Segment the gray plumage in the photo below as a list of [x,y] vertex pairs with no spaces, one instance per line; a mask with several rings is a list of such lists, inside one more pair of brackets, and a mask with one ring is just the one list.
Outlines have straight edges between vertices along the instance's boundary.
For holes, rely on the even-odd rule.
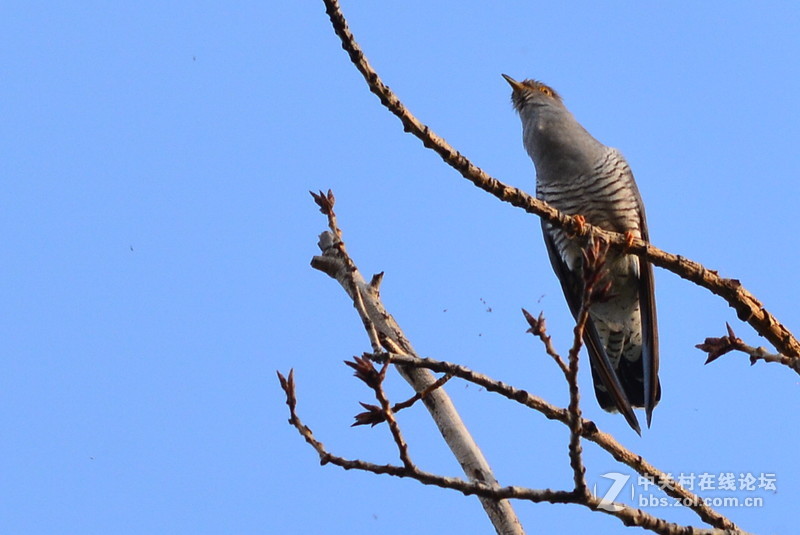
[[[535,166],[537,179],[537,197],[565,213],[583,216],[588,223],[609,230],[648,240],[644,207],[630,168],[620,152],[599,142],[580,125],[566,108],[558,94],[545,84],[532,80],[519,82],[503,74],[513,89],[512,101],[523,123],[523,143]],[[652,266],[635,256],[609,252],[606,264],[612,284],[610,300],[592,305],[583,339],[590,357],[596,396],[601,407],[612,412],[620,411],[634,430],[641,433],[632,406],[645,408],[649,427],[653,409],[660,399],[660,385],[658,379],[658,343]],[[582,283],[581,272],[583,258],[581,248],[562,231],[543,222],[543,232],[549,256],[573,315],[577,315],[581,307]]]

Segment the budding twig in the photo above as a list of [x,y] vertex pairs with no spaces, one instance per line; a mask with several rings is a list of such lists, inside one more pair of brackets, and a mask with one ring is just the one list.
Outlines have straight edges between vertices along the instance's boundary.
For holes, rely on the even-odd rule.
[[387,423],[395,443],[398,448],[400,458],[406,468],[412,468],[414,465],[410,458],[408,451],[408,445],[401,432],[399,425],[394,416],[394,412],[383,388],[383,384],[391,359],[386,359],[382,366],[380,371],[377,371],[370,360],[366,357],[355,357],[353,361],[345,361],[345,364],[349,366],[355,370],[355,375],[374,391],[376,398],[380,404],[380,408],[383,418]]
[[568,367],[553,346],[551,337],[547,334],[545,318],[543,312],[535,319],[526,309],[522,308],[522,312],[530,327],[527,331],[540,339],[544,346],[546,352],[557,364],[566,378],[569,372]]
[[750,364],[753,365],[760,360],[767,362],[780,363],[792,369],[800,375],[800,360],[789,357],[779,353],[770,353],[763,347],[756,347],[748,345],[741,339],[736,336],[730,325],[726,321],[727,336],[706,338],[704,342],[694,346],[708,354],[705,364],[709,364],[723,355],[732,351],[738,351],[746,354],[750,356]]
[[[360,402],[359,403],[366,411],[358,414],[354,417],[355,421],[351,426],[369,425],[373,427],[378,424],[384,422],[385,418],[383,412],[380,407]],[[415,404],[419,400],[424,399],[432,392],[443,385],[453,377],[449,374],[445,374],[434,383],[421,392],[416,393],[408,399],[402,402],[396,403],[391,409],[393,413],[409,408]],[[364,356],[369,357],[366,353]]]

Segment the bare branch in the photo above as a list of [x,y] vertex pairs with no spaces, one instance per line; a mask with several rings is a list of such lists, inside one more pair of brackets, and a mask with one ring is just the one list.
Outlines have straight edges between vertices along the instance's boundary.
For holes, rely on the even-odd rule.
[[569,369],[561,357],[554,348],[551,338],[546,331],[546,324],[543,312],[540,312],[539,318],[534,318],[526,309],[522,308],[522,312],[530,327],[527,331],[540,339],[544,345],[546,353],[551,356],[566,377],[569,373]]
[[617,517],[625,526],[638,526],[662,535],[702,535],[747,534],[735,529],[717,529],[707,530],[675,524],[653,516],[644,511],[616,503],[616,507],[601,507],[601,500],[588,494],[584,495],[573,492],[526,488],[517,486],[502,487],[477,481],[465,481],[461,479],[442,476],[421,470],[412,464],[403,466],[389,465],[380,465],[360,460],[352,460],[337,456],[327,451],[322,443],[314,437],[312,430],[301,421],[296,412],[296,398],[292,371],[288,380],[278,371],[278,377],[286,395],[290,413],[289,422],[318,453],[321,465],[334,464],[347,470],[354,469],[379,474],[385,474],[397,477],[414,479],[424,484],[458,491],[466,495],[476,495],[484,499],[500,502],[513,498],[530,501],[535,503],[574,504]]
[[[640,455],[624,447],[611,434],[601,431],[593,421],[583,418],[581,422],[581,436],[585,439],[593,442],[606,451],[617,461],[628,466],[639,474],[647,478],[663,489],[666,494],[680,501],[697,514],[701,520],[719,529],[728,530],[739,530],[733,522],[704,503],[701,498],[683,487],[673,480],[664,472],[654,467]],[[480,386],[490,392],[495,393],[540,412],[547,418],[569,425],[570,419],[568,410],[554,406],[535,395],[479,373],[458,364],[427,358],[411,357],[407,355],[391,354],[392,363],[410,366],[423,367],[436,372],[447,373]],[[381,353],[369,356],[382,362],[390,355]]]
[[[573,470],[573,476],[576,494],[589,495],[585,478],[585,469],[582,458],[582,450],[580,441],[582,430],[582,417],[579,403],[580,399],[578,383],[578,376],[579,352],[582,345],[583,334],[589,315],[590,300],[586,298],[581,308],[578,320],[574,329],[574,340],[568,356],[569,364],[567,376],[567,381],[569,388],[569,403],[568,407],[570,432],[569,449],[570,464]],[[588,285],[585,294],[587,298],[590,292]]]
[[563,373],[569,387],[570,400],[568,408],[568,425],[570,429],[569,454],[571,469],[573,469],[574,491],[580,494],[588,494],[585,478],[585,468],[583,464],[580,441],[582,421],[579,405],[579,392],[577,380],[578,364],[578,354],[582,345],[583,333],[588,316],[588,300],[586,306],[582,307],[574,332],[573,345],[569,353],[569,366],[564,361],[554,348],[550,337],[546,333],[545,320],[542,312],[537,319],[523,308],[522,312],[530,327],[527,331],[540,338],[544,345],[547,353],[552,357]]
[[640,239],[611,232],[595,227],[576,217],[569,216],[517,188],[509,186],[494,178],[472,163],[408,111],[402,102],[381,80],[356,42],[339,7],[337,0],[324,0],[326,10],[334,29],[351,61],[365,79],[370,89],[387,109],[401,120],[405,131],[419,138],[425,147],[435,151],[443,160],[476,186],[505,202],[538,216],[556,227],[564,229],[585,243],[591,235],[601,238],[617,250],[623,250],[627,253],[635,254],[700,286],[723,298],[736,311],[739,318],[752,326],[755,331],[766,338],[778,351],[789,359],[800,360],[800,341],[766,309],[758,299],[742,286],[739,280],[720,277],[717,271],[708,269],[699,263],[661,250]]
[[[399,353],[415,356],[415,351],[392,316],[385,309],[378,296],[378,283],[371,284],[366,281],[348,254],[341,238],[342,233],[337,224],[333,210],[333,195],[329,191],[328,195],[312,194],[317,203],[328,217],[330,231],[321,235],[319,245],[323,255],[312,258],[311,265],[337,280],[351,298],[369,335],[373,351],[380,351],[383,347]],[[443,388],[430,389],[438,381],[428,370],[405,366],[397,366],[401,376],[419,393],[428,392],[423,401],[448,445],[470,480],[496,487],[497,482],[489,465]],[[478,495],[483,507],[499,534],[508,535],[524,534],[522,528],[509,502]]]
[[[416,393],[406,401],[400,402],[392,406],[392,412],[395,413],[413,406],[413,404],[429,395],[434,390],[442,386],[453,377],[449,374],[445,374],[422,392]],[[367,425],[374,426],[385,421],[383,413],[379,407],[363,403],[359,403],[368,411],[360,413],[355,416],[355,422],[351,426]]]
[[[582,275],[583,281],[583,293],[581,306],[574,329],[573,343],[568,355],[568,370],[566,377],[569,388],[570,401],[568,406],[570,435],[569,448],[570,462],[573,472],[576,493],[588,494],[585,478],[585,469],[582,458],[582,449],[580,441],[582,423],[578,379],[579,353],[582,346],[584,333],[589,317],[590,308],[593,303],[606,301],[609,297],[609,293],[612,285],[605,266],[608,249],[608,245],[593,237],[587,246],[582,249],[583,261]],[[583,216],[578,220],[584,224]]]
[[708,357],[705,363],[708,364],[726,353],[733,351],[738,351],[746,354],[750,356],[750,362],[753,366],[757,361],[762,360],[766,362],[774,362],[787,366],[800,375],[800,359],[793,358],[779,353],[770,353],[763,347],[754,347],[747,344],[737,337],[730,325],[726,323],[728,335],[719,338],[709,337],[701,344],[694,346],[707,353]]
[[408,445],[403,437],[398,423],[394,417],[394,413],[383,388],[383,384],[391,359],[386,359],[383,364],[379,373],[375,368],[369,358],[363,357],[355,357],[354,361],[345,361],[346,364],[356,370],[355,375],[374,391],[375,395],[379,402],[383,420],[387,422],[389,428],[395,443],[398,448],[400,458],[406,468],[412,468],[414,465],[410,458],[408,451]]
[[[319,193],[309,192],[319,207],[321,212],[327,216],[330,233],[322,233],[318,245],[322,251],[335,249],[338,254],[312,258],[311,266],[338,280],[342,284],[348,284],[347,292],[353,298],[354,306],[359,312],[360,317],[368,334],[373,351],[380,351],[381,345],[374,324],[366,312],[362,295],[362,289],[357,285],[352,277],[342,276],[342,263],[345,263],[345,271],[356,271],[355,266],[347,253],[342,237],[343,233],[338,225],[334,209],[335,199],[333,192],[329,189],[326,195],[321,190]],[[377,294],[380,281],[373,278],[374,283],[367,287],[371,291]]]

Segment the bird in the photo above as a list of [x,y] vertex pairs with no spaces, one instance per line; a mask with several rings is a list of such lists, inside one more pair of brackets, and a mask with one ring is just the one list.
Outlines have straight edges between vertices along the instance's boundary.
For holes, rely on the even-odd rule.
[[[504,74],[512,89],[512,103],[522,122],[524,147],[534,163],[536,174],[536,196],[565,214],[582,217],[591,225],[648,242],[649,238],[643,202],[629,165],[619,150],[605,145],[592,136],[575,118],[556,91],[544,83],[530,79],[519,82]],[[652,265],[644,259],[624,252],[609,251],[606,262],[610,292],[606,301],[591,303],[583,336],[589,357],[596,397],[600,407],[607,411],[622,413],[629,425],[641,436],[641,430],[632,407],[645,408],[648,428],[651,423],[653,410],[662,397],[658,375],[659,359],[657,322]],[[570,310],[576,319],[581,309],[583,290],[582,265],[584,258],[581,246],[564,231],[542,220],[542,230],[549,259],[558,278]]]

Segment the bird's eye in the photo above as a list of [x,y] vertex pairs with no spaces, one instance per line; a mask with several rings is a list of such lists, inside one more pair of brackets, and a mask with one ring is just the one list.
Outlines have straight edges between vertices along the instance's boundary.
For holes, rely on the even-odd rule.
[[544,94],[549,97],[553,97],[553,92],[549,87],[545,86],[540,86],[539,88],[540,92]]

